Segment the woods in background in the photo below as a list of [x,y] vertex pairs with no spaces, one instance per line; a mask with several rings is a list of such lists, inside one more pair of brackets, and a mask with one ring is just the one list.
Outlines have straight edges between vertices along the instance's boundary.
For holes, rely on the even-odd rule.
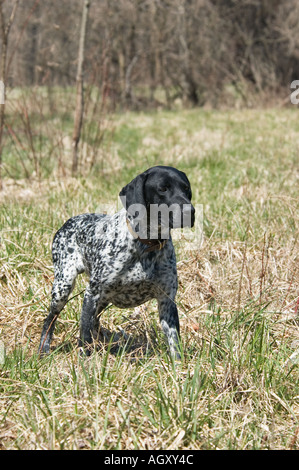
[[[92,0],[90,10],[85,48],[84,83],[98,85],[104,98],[114,107],[120,105],[135,108],[158,105],[162,90],[165,104],[171,106],[176,99],[181,99],[184,104],[200,106],[207,103],[218,107],[227,88],[231,87],[246,100],[248,91],[279,93],[283,90],[288,93],[291,81],[299,78],[299,2],[293,0]],[[21,0],[10,33],[7,58],[7,86],[13,87],[41,85],[48,86],[74,86],[76,81],[78,53],[78,42],[82,12],[82,0],[25,0]],[[3,9],[9,14],[11,2],[4,2]]]

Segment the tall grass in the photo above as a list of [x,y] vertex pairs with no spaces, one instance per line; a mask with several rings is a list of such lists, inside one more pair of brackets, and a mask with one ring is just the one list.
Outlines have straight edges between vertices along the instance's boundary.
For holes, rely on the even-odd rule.
[[[62,148],[60,158],[53,161],[47,174],[40,159],[40,174],[26,178],[22,171],[5,179],[0,208],[0,338],[6,348],[6,359],[0,366],[0,449],[298,449],[298,355],[298,218],[297,117],[292,110],[208,112],[191,110],[182,112],[132,113],[114,116],[102,142],[101,152],[105,162],[96,161],[90,175],[74,180],[67,175],[67,151]],[[116,200],[120,188],[140,171],[157,163],[174,165],[186,171],[192,183],[194,202],[204,204],[204,243],[198,250],[188,251],[183,244],[177,244],[179,287],[177,302],[180,314],[183,358],[181,363],[172,363],[160,328],[155,301],[134,310],[121,310],[111,306],[101,315],[101,347],[88,358],[81,358],[76,348],[85,277],[79,278],[73,296],[58,319],[52,352],[48,357],[38,358],[37,351],[42,323],[47,311],[53,274],[50,249],[54,233],[66,219],[75,214],[96,210],[99,205]],[[7,148],[6,165],[12,171],[19,157]]]

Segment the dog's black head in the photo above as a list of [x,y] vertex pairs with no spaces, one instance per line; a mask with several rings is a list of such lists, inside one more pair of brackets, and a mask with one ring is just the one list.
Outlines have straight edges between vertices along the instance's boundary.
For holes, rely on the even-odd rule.
[[[147,170],[135,178],[127,185],[122,189],[119,195],[126,210],[135,221],[146,221],[147,227],[151,229],[151,233],[155,233],[161,227],[169,231],[169,229],[189,226],[193,227],[195,218],[195,210],[191,202],[192,194],[189,181],[185,173],[175,168],[166,166],[156,166]],[[147,236],[149,235],[147,230]]]

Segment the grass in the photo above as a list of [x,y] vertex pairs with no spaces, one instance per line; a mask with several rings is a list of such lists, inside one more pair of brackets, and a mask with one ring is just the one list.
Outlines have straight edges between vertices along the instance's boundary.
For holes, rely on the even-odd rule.
[[[69,167],[67,146],[52,154],[44,170],[43,159],[39,160],[40,173],[28,179],[22,171],[18,152],[5,154],[4,167],[8,170],[0,200],[0,339],[6,347],[6,359],[0,366],[0,449],[298,449],[299,413],[298,368],[298,128],[297,109],[233,111],[184,110],[177,112],[129,113],[110,116],[97,158],[90,174],[77,179],[68,176]],[[179,288],[177,300],[181,320],[183,361],[174,365],[169,357],[159,323],[155,301],[135,310],[121,310],[111,306],[102,315],[101,349],[86,360],[80,357],[76,348],[82,295],[86,280],[80,276],[73,295],[57,322],[52,353],[48,357],[38,358],[37,351],[42,323],[47,311],[53,275],[50,248],[54,233],[65,220],[75,214],[96,210],[102,204],[116,200],[119,189],[139,172],[154,164],[174,165],[186,171],[191,181],[195,203],[204,205],[204,241],[200,248],[189,252],[182,243],[177,245]],[[81,167],[84,171],[85,154],[94,144],[83,138]],[[53,129],[59,114],[48,115],[47,128]],[[68,130],[61,120],[59,139]],[[9,117],[12,121],[17,108],[11,108]],[[49,136],[46,128],[40,124],[42,132]],[[23,160],[29,167],[35,161]]]

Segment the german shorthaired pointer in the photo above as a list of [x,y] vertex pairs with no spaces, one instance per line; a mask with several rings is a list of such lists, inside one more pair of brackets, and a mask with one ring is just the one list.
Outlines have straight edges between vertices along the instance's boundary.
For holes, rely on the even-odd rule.
[[170,229],[186,226],[193,226],[195,210],[191,203],[191,190],[189,181],[186,174],[172,167],[156,166],[139,175],[121,190],[120,197],[125,208],[113,215],[96,214],[83,214],[70,218],[54,236],[52,251],[55,277],[52,289],[52,296],[49,314],[44,322],[39,349],[40,353],[48,353],[56,319],[65,305],[74,286],[77,275],[84,272],[88,274],[90,280],[85,292],[80,323],[80,344],[88,356],[93,340],[93,331],[98,330],[100,312],[110,303],[122,308],[132,308],[154,298],[158,301],[159,315],[162,328],[167,338],[171,355],[179,360],[179,321],[175,298],[177,290],[177,278],[175,253],[170,234]]

